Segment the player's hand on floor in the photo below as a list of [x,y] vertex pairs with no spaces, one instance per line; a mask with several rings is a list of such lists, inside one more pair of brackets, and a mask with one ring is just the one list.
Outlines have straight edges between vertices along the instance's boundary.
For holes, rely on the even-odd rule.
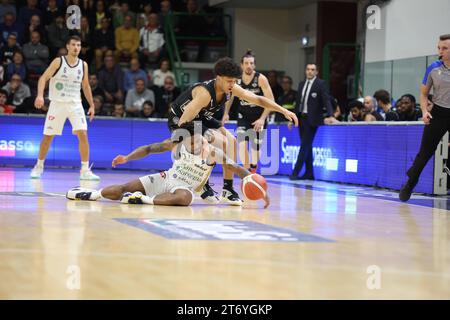
[[115,157],[112,162],[112,166],[114,169],[117,165],[126,163],[127,161],[127,160],[126,156],[120,155],[119,155]]
[[266,194],[263,200],[264,200],[265,204],[264,205],[264,209],[266,209],[270,204],[270,199],[267,193]]
[[89,115],[89,119],[91,122],[94,118],[95,113],[95,109],[94,107],[90,107],[87,114]]
[[40,109],[44,106],[44,99],[45,98],[37,96],[39,97],[36,97],[34,104],[35,108]]
[[252,123],[253,127],[254,125],[254,129],[257,133],[258,132],[262,131],[263,128],[265,123],[265,120],[259,119]]

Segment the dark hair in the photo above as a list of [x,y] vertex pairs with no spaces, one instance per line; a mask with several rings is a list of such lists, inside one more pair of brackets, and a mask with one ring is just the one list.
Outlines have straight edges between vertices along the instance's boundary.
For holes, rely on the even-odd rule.
[[242,56],[241,61],[242,64],[245,58],[252,58],[256,59],[255,58],[254,54],[253,54],[251,49],[247,49],[246,53]]
[[139,77],[135,79],[135,83],[137,83],[139,81],[143,81],[145,85],[145,79],[141,77]]
[[71,44],[69,43],[73,40],[79,42],[81,42],[81,38],[77,35],[73,35],[69,37],[66,42],[66,45]]
[[364,105],[361,101],[357,100],[353,100],[351,101],[350,101],[348,105],[348,109],[350,109],[350,110],[354,108],[356,108],[360,110],[364,109]]
[[399,101],[403,99],[404,98],[408,98],[415,106],[416,102],[416,98],[411,94],[406,94],[402,95],[399,99]]
[[6,96],[7,98],[8,96],[8,92],[4,89],[0,89],[0,94],[2,94]]
[[316,71],[320,70],[319,69],[316,63],[314,62],[310,62],[312,63],[306,63],[305,66],[305,70],[307,66],[310,65],[314,65],[316,67]]
[[286,75],[285,75],[281,78],[283,79],[284,78],[288,79],[288,80],[292,85],[293,81],[292,78],[290,76]]
[[442,35],[439,37],[440,41],[450,40],[450,34],[446,34]]
[[143,104],[143,105],[147,105],[145,104],[152,106],[150,107],[154,107],[154,105],[152,101],[150,100],[146,100]]
[[214,72],[216,76],[223,76],[233,78],[238,78],[242,75],[242,71],[239,65],[232,60],[232,59],[228,57],[224,57],[224,58],[219,59],[216,63],[214,67]]
[[377,101],[377,102],[380,101],[385,104],[391,103],[390,102],[390,96],[389,92],[383,89],[380,89],[375,92],[373,96]]

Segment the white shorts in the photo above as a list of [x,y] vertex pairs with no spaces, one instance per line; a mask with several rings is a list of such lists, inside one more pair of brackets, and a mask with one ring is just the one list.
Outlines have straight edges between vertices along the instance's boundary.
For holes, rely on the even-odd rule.
[[72,132],[82,130],[87,130],[87,123],[85,113],[81,102],[50,102],[49,110],[48,110],[46,119],[44,127],[44,135],[61,135],[67,118],[68,118],[72,126]]
[[169,177],[166,171],[158,173],[144,176],[139,178],[144,188],[146,195],[150,197],[165,193],[173,193],[177,190],[181,189],[189,191],[192,195],[191,205],[194,199],[194,193],[191,187],[185,183],[173,178]]

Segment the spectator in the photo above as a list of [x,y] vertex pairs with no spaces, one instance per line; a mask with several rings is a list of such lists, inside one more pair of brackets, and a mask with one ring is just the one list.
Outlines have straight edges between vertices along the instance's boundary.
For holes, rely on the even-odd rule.
[[41,23],[41,18],[37,15],[33,15],[30,19],[29,23],[27,28],[25,28],[24,35],[24,43],[30,42],[31,40],[31,34],[34,30],[40,34],[40,41],[43,45],[47,43],[46,35],[47,37],[47,32],[45,28]]
[[37,0],[27,0],[27,6],[21,7],[19,11],[18,18],[18,22],[22,24],[23,25],[27,25],[30,21],[30,20],[33,15],[37,15],[41,18],[42,18],[42,14],[40,10],[37,7]]
[[380,113],[384,120],[387,121],[395,121],[397,118],[397,114],[395,113],[395,109],[393,109],[389,92],[385,90],[381,89],[381,90],[376,91],[373,96],[375,99],[379,107],[381,107],[381,111]]
[[18,74],[21,78],[21,80],[26,78],[27,74],[26,67],[24,61],[24,57],[22,52],[20,51],[16,51],[13,56],[12,63],[8,64],[6,70],[6,80],[9,81],[12,77],[14,74]]
[[149,16],[152,12],[152,4],[149,2],[143,5],[142,13],[140,13],[137,21],[136,28],[139,30],[144,27],[148,24],[148,18]]
[[0,64],[0,84],[3,85],[4,83],[5,71],[4,67]]
[[[165,27],[167,17],[172,13],[171,4],[172,3],[168,0],[162,0],[160,4],[160,8],[159,19],[161,27],[164,29]],[[174,20],[174,25],[178,25],[177,24]]]
[[276,102],[283,93],[283,90],[279,83],[278,82],[278,76],[276,71],[274,70],[272,70],[268,72],[267,77],[268,80],[274,96]]
[[0,7],[0,23],[3,23],[4,21],[4,17],[6,13],[12,13],[15,17],[16,15],[16,10],[15,6],[11,5],[9,0],[1,0]]
[[111,103],[122,103],[124,95],[123,92],[123,73],[120,67],[116,64],[113,56],[106,56],[104,61],[105,65],[98,73],[99,87],[105,91],[106,102]]
[[6,13],[4,17],[4,22],[0,25],[0,29],[1,43],[4,44],[7,42],[8,35],[13,33],[16,37],[19,44],[23,44],[23,25],[15,21],[15,17],[14,14],[10,13]]
[[[281,95],[280,96],[276,102],[283,107],[291,111],[294,111],[295,107],[295,102],[297,98],[297,91],[293,90],[292,87],[293,82],[291,77],[287,76],[283,76],[281,83],[281,86],[283,90],[283,94]],[[287,120],[279,113],[275,113],[275,121],[278,122],[284,122]]]
[[0,48],[0,60],[2,64],[6,65],[12,62],[12,58],[15,52],[20,51],[22,51],[21,50],[17,43],[17,36],[12,33],[8,35],[7,42],[4,46]]
[[62,47],[58,49],[57,57],[61,57],[67,55],[68,53],[67,49],[64,47]]
[[84,59],[89,65],[93,58],[92,42],[91,38],[91,34],[89,25],[88,20],[86,16],[82,16],[81,20],[80,21],[80,29],[78,33],[81,39],[81,51],[79,56],[83,61]]
[[144,80],[145,81],[145,85],[147,88],[147,76],[145,71],[140,68],[139,60],[135,58],[133,58],[130,63],[130,69],[124,72],[124,91],[128,91],[134,88],[136,79],[140,78]]
[[58,7],[57,2],[56,0],[48,0],[48,3],[46,8],[43,12],[43,21],[45,26],[48,26],[52,24],[56,19],[56,17],[60,16],[62,14],[62,10]]
[[144,102],[148,100],[155,104],[155,97],[153,92],[145,87],[145,83],[143,79],[136,79],[135,84],[135,88],[131,90],[127,93],[125,105],[127,114],[133,116],[139,116],[140,112],[142,109]]
[[137,50],[139,46],[139,33],[137,29],[132,26],[132,17],[128,15],[124,17],[124,21],[123,25],[115,30],[115,34],[116,58],[118,62],[123,58],[129,59],[138,57]]
[[93,99],[94,104],[95,108],[95,115],[98,116],[108,116],[108,114],[103,108],[103,106],[104,100],[102,96],[94,96]]
[[365,117],[364,110],[364,105],[361,101],[357,100],[354,100],[350,102],[348,107],[350,111],[351,117],[349,115],[348,120],[349,121],[351,122],[356,121],[364,121]]
[[27,85],[22,82],[22,77],[18,74],[13,74],[10,81],[2,88],[7,91],[8,96],[7,103],[13,106],[14,110],[22,106],[26,98],[30,97],[31,95],[30,89]]
[[131,20],[131,26],[134,27],[136,26],[136,13],[132,12],[129,7],[129,3],[125,1],[123,1],[121,5],[120,10],[115,11],[113,18],[113,25],[114,29],[116,29],[123,25],[126,16],[130,16]]
[[189,15],[182,16],[179,18],[179,22],[175,30],[179,35],[190,36],[201,36],[204,34],[205,26],[205,21],[203,17],[199,14],[200,12],[198,8],[197,1],[195,0],[188,0],[186,3],[186,11]]
[[140,113],[140,117],[143,118],[160,118],[159,114],[157,113],[153,103],[152,102],[152,101],[147,100],[149,101],[145,101],[143,105],[142,110]]
[[[97,75],[94,73],[89,75],[89,82],[91,89],[92,95],[93,97],[98,96],[102,97],[102,105],[104,104],[105,98],[105,94],[104,90],[99,87],[98,86],[98,80]],[[82,101],[83,107],[86,111],[87,110],[89,109],[89,105],[85,96],[83,92],[82,93]]]
[[[160,69],[155,70],[152,75],[153,83],[155,85],[161,88],[164,84],[166,77],[169,76],[173,79],[175,79],[175,75],[169,70],[170,68],[170,64],[169,60],[165,59],[163,59],[160,64]],[[175,86],[177,85],[175,81]]]
[[25,57],[26,65],[30,73],[41,74],[46,70],[48,64],[49,52],[48,47],[40,43],[40,33],[34,30],[31,34],[31,41],[23,46],[23,53]]
[[416,108],[416,100],[414,96],[410,94],[405,94],[398,100],[396,106],[398,117],[397,121],[418,121],[421,117],[422,119],[422,113],[420,109]]
[[120,118],[124,118],[126,116],[125,109],[123,104],[115,104],[114,107],[114,111],[113,109],[112,116],[115,117]]
[[[140,59],[141,65],[145,66],[147,63],[154,64],[158,62],[160,58],[163,54],[163,47],[165,43],[164,39],[164,35],[160,27],[157,14],[153,13],[149,15],[149,19],[148,23],[145,27],[140,29]],[[164,80],[162,78],[161,82]]]
[[167,118],[170,106],[170,105],[180,94],[180,89],[175,86],[175,82],[173,77],[169,75],[164,79],[164,85],[159,92],[158,98],[156,106],[158,114],[162,117]]
[[105,4],[103,0],[98,0],[96,4],[96,9],[94,13],[93,11],[89,17],[89,23],[92,30],[99,30],[101,29],[103,24],[102,20],[105,18],[109,21],[111,20],[111,15],[109,11],[105,9]]
[[48,28],[48,44],[51,58],[52,57],[56,56],[57,52],[58,52],[59,48],[66,46],[66,41],[69,36],[69,31],[66,25],[65,19],[63,15],[56,17],[55,21]]
[[377,104],[375,98],[371,96],[368,96],[364,97],[364,112],[366,115],[369,114],[373,117],[368,117],[366,120],[367,121],[372,121],[372,118],[376,118],[373,121],[383,121],[384,120],[382,116],[376,111],[377,107],[376,106]]
[[101,29],[94,31],[92,40],[93,44],[93,47],[95,51],[96,65],[96,69],[99,70],[106,55],[113,55],[113,51],[115,48],[115,39],[114,32],[110,28],[110,24],[108,18],[103,18],[101,22]]
[[7,104],[8,94],[8,93],[6,90],[2,89],[0,89],[0,114],[4,113],[5,114],[12,114],[15,108],[14,106]]

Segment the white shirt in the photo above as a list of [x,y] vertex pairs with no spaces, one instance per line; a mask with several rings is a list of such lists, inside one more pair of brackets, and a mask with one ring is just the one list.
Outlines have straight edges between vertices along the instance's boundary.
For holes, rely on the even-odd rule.
[[174,84],[176,87],[175,75],[170,71],[162,72],[161,69],[157,69],[152,73],[153,84],[160,87],[164,86],[165,77],[170,76],[173,78]]
[[[308,98],[311,90],[311,88],[316,78],[315,76],[314,78],[310,80],[306,80],[305,84],[303,88],[302,95],[301,97],[305,97],[304,100],[303,104],[303,108],[302,113],[307,113],[308,110],[307,107]],[[308,88],[307,92],[305,94],[306,88]],[[308,84],[309,82],[309,86]]]
[[70,66],[66,60],[66,56],[61,56],[61,64],[58,70],[54,76],[50,79],[49,88],[49,97],[50,101],[69,102],[81,102],[81,85],[83,77],[84,69],[84,65],[82,60],[78,58],[77,62],[74,66]]
[[157,28],[151,31],[145,27],[143,27],[140,31],[140,35],[141,45],[140,49],[146,49],[150,52],[153,52],[159,49],[163,46],[165,42],[163,33]]

